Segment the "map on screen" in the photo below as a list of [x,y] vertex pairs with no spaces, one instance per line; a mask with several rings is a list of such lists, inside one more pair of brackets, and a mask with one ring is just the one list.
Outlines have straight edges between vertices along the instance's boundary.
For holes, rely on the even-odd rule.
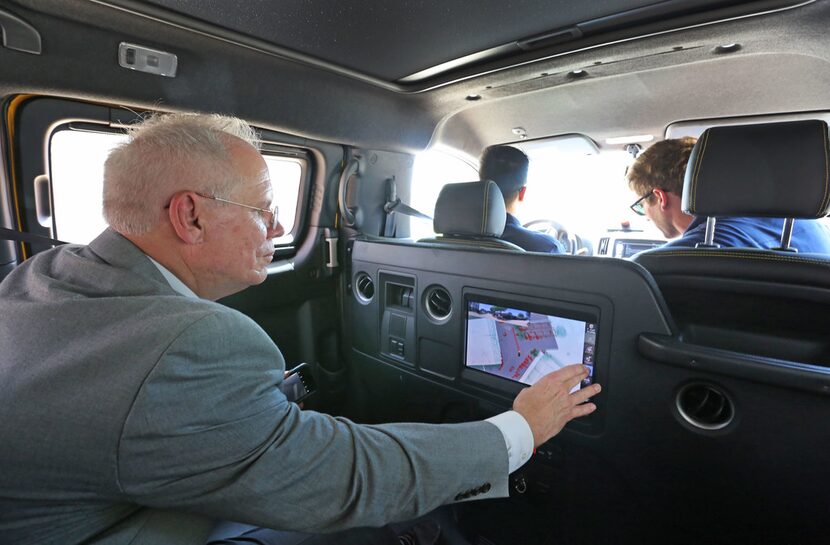
[[532,385],[544,375],[570,364],[581,363],[589,367],[589,375],[577,388],[592,383],[597,329],[596,324],[578,320],[470,300],[467,309],[467,337],[465,363],[467,367],[526,384]]

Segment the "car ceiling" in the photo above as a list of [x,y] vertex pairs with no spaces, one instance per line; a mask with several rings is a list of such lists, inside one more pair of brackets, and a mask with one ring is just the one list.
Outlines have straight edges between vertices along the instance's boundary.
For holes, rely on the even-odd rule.
[[[543,0],[478,0],[473,4],[468,0],[427,1],[423,0],[366,0],[361,2],[288,0],[278,2],[258,0],[151,0],[150,3],[239,32],[390,82],[396,81],[428,68],[481,51],[560,28],[654,4],[654,0],[610,0],[587,2],[575,2]],[[703,2],[683,2],[678,4],[719,5],[724,1],[710,0]]]
[[[514,128],[523,127],[531,139],[571,133],[584,133],[602,146],[607,137],[651,133],[659,138],[668,123],[685,120],[827,109],[830,98],[830,49],[826,32],[830,18],[830,1],[793,2],[665,2],[647,5],[670,9],[668,19],[632,24],[531,51],[515,50],[433,74],[418,83],[402,82],[400,78],[498,44],[644,6],[645,1],[557,2],[527,1],[348,3],[331,0],[225,2],[217,0],[75,0],[1,1],[0,6],[32,24],[43,36],[43,54],[35,56],[0,48],[0,93],[52,94],[140,108],[212,111],[236,114],[264,127],[309,138],[376,149],[413,152],[432,146],[446,146],[475,157],[485,145],[515,141]],[[118,68],[115,51],[122,40],[177,53],[181,69],[176,78],[161,78]],[[758,12],[750,16],[728,11],[749,7]],[[741,47],[724,52],[717,47],[733,43]],[[704,7],[708,20],[692,20]],[[699,11],[688,15],[690,4]]]

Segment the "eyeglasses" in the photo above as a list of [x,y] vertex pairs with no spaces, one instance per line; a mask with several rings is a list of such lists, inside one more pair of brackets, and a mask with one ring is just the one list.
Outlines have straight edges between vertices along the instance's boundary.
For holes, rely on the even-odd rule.
[[[262,216],[265,224],[269,231],[275,230],[279,224],[278,217],[279,210],[277,205],[275,205],[270,209],[265,209],[252,206],[229,200],[210,195],[194,192],[197,196],[221,202],[235,205],[258,211]],[[270,222],[265,215],[265,214],[270,215]]]
[[650,192],[645,195],[641,197],[631,205],[630,204],[630,209],[638,215],[643,216],[645,215],[644,201],[654,194]]

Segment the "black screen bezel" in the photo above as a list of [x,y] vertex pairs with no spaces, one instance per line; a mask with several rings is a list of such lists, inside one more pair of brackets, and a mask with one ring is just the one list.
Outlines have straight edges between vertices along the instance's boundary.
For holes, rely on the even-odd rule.
[[469,291],[464,293],[463,300],[463,313],[460,320],[463,324],[463,336],[460,356],[462,364],[462,380],[513,396],[528,385],[524,383],[489,373],[466,365],[468,330],[468,322],[469,303],[472,301],[485,304],[495,305],[547,315],[596,324],[596,339],[594,345],[594,357],[592,382],[598,382],[600,355],[599,347],[602,329],[599,309],[595,307],[564,301],[522,297],[518,296],[508,298],[486,294],[479,291]]

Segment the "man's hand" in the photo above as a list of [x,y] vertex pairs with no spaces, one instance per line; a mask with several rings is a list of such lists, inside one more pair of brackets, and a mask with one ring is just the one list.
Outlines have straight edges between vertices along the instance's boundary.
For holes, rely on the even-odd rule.
[[570,365],[544,376],[532,386],[521,391],[513,402],[513,409],[525,418],[531,428],[534,439],[534,446],[538,446],[554,436],[572,419],[592,413],[596,408],[596,404],[583,402],[601,392],[600,384],[594,384],[571,393],[569,392],[588,375],[588,369],[581,365]]

